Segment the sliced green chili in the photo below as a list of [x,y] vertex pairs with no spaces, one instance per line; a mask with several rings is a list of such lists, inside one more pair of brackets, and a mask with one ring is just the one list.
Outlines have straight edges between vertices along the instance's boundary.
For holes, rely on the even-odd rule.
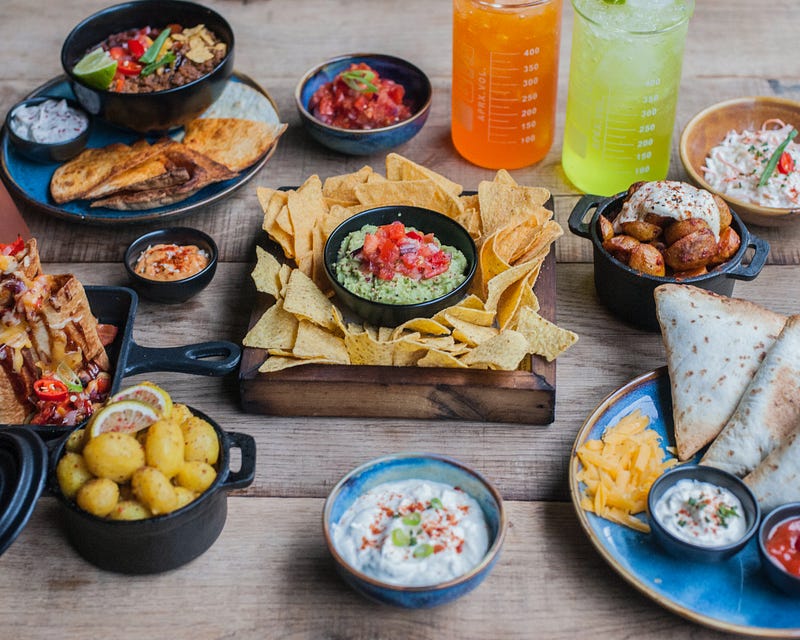
[[146,65],[150,64],[156,61],[157,58],[164,43],[169,36],[171,32],[170,28],[165,28],[159,35],[150,47],[148,47],[144,54],[139,58],[139,62]]
[[402,519],[403,524],[410,526],[415,526],[420,524],[421,520],[421,514],[418,512],[413,512],[404,516]]
[[796,129],[792,129],[785,140],[776,148],[769,160],[763,173],[762,174],[758,184],[759,188],[765,186],[775,169],[783,152],[790,142],[798,135],[798,131]]
[[172,52],[168,52],[155,62],[151,63],[144,67],[140,73],[141,76],[147,76],[151,74],[156,71],[159,67],[164,66],[170,64],[175,61],[176,57]]
[[434,509],[444,509],[443,504],[439,498],[435,497],[430,500],[430,507]]
[[421,544],[414,550],[413,555],[416,558],[424,558],[431,555],[433,553],[433,549],[432,545],[425,543]]
[[410,536],[403,530],[398,528],[393,530],[391,535],[392,541],[394,545],[400,547],[404,547],[409,546],[410,542]]

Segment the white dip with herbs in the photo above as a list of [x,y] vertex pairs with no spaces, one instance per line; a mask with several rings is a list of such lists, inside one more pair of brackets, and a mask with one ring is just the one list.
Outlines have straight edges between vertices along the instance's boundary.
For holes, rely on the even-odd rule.
[[749,203],[774,208],[794,208],[800,205],[800,145],[795,140],[788,143],[762,187],[758,185],[774,152],[788,137],[794,127],[775,119],[764,122],[759,130],[730,131],[720,144],[711,149],[702,169],[705,178],[709,185],[722,194]]
[[734,494],[726,489],[713,484],[686,478],[680,480],[663,494],[655,506],[655,516],[664,528],[683,540],[705,547],[723,546],[740,540],[746,532],[747,524],[742,504]]
[[88,126],[88,118],[86,114],[70,107],[65,100],[50,99],[34,105],[28,106],[23,105],[14,110],[11,117],[10,125],[16,135],[26,140],[34,142],[50,144],[64,142],[78,137]]
[[442,483],[412,479],[379,485],[359,497],[332,527],[333,544],[344,560],[354,568],[378,580],[399,586],[427,586],[451,580],[466,573],[482,561],[489,547],[489,530],[480,505],[462,490]]

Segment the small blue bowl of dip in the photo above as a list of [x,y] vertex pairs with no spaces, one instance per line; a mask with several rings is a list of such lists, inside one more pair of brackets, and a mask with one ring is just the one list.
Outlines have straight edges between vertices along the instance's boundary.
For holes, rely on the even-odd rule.
[[[496,488],[480,474],[465,464],[447,456],[424,453],[401,453],[374,459],[356,468],[339,481],[330,493],[324,505],[323,518],[323,531],[327,546],[335,562],[338,573],[347,584],[360,594],[375,602],[406,608],[431,608],[451,602],[476,588],[490,572],[498,559],[508,525],[502,499]],[[351,565],[334,544],[334,528],[359,497],[379,485],[400,482],[412,479],[445,484],[460,489],[477,502],[480,507],[488,529],[488,549],[479,562],[465,573],[452,579],[422,586],[401,586],[368,574]]]
[[[376,326],[394,327],[413,318],[430,317],[442,310],[457,303],[466,296],[477,269],[477,250],[474,242],[466,229],[453,219],[430,209],[405,205],[388,205],[367,210],[350,217],[333,230],[326,241],[323,253],[325,272],[338,299],[362,319]],[[423,233],[433,233],[441,245],[455,247],[466,257],[465,279],[450,291],[434,299],[408,304],[395,304],[374,301],[350,291],[336,277],[336,263],[342,243],[350,233],[357,231],[368,225],[380,226],[398,221]]]
[[768,552],[767,545],[775,530],[778,526],[786,522],[800,519],[800,502],[794,502],[777,507],[768,513],[764,518],[759,529],[758,540],[759,555],[761,559],[762,566],[767,576],[774,585],[789,595],[796,597],[800,596],[800,576],[791,573]]
[[[663,474],[654,482],[648,494],[647,513],[652,535],[665,551],[678,558],[698,562],[721,562],[729,559],[744,548],[758,530],[761,514],[759,505],[752,491],[741,479],[730,473],[714,467],[701,465],[683,465],[674,467]],[[714,545],[688,541],[678,536],[665,526],[657,515],[657,506],[662,497],[679,482],[686,479],[711,484],[731,492],[741,503],[743,511],[738,517],[744,518],[744,530],[742,535],[735,540]]]
[[[373,53],[354,53],[335,57],[311,68],[303,76],[295,89],[295,101],[301,119],[309,134],[319,143],[335,151],[350,155],[370,155],[385,152],[410,140],[421,130],[429,115],[432,97],[432,86],[426,74],[411,62],[392,56]],[[404,102],[412,112],[409,118],[391,125],[372,129],[348,129],[326,124],[313,115],[309,109],[310,100],[316,91],[325,84],[333,81],[339,73],[348,70],[352,63],[367,63],[383,79],[391,80],[403,86],[405,90]]]
[[[6,115],[5,126],[10,141],[16,150],[28,159],[41,163],[59,163],[64,162],[78,155],[87,145],[91,130],[91,117],[76,101],[61,97],[39,96],[21,101],[13,106]],[[40,124],[36,128],[30,127],[30,122],[20,117],[23,112],[33,115],[45,108],[44,128]],[[65,112],[68,119],[64,121]]]

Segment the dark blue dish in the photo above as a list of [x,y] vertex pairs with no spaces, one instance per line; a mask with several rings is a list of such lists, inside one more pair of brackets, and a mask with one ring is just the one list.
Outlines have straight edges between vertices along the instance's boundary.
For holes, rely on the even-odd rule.
[[[219,97],[233,71],[234,57],[234,34],[228,22],[216,12],[199,4],[178,0],[145,0],[114,5],[83,19],[70,33],[64,41],[61,52],[61,64],[69,79],[77,99],[88,112],[101,118],[114,125],[140,133],[163,132],[182,126],[199,115]],[[83,56],[109,36],[128,29],[149,26],[163,28],[173,22],[188,28],[202,23],[227,45],[227,54],[223,61],[209,73],[187,84],[162,91],[134,94],[95,89],[85,85],[72,73],[72,69]]]
[[[666,551],[676,557],[687,560],[701,562],[720,562],[732,557],[744,548],[757,531],[761,514],[757,500],[745,483],[739,478],[727,472],[714,467],[697,465],[683,465],[674,467],[663,474],[654,482],[648,495],[648,519],[651,529],[651,534]],[[664,527],[655,515],[655,506],[664,493],[682,479],[691,479],[703,482],[707,482],[731,491],[742,503],[747,526],[745,533],[740,540],[726,545],[709,547],[691,543],[679,538]]]
[[[184,302],[200,292],[210,283],[214,276],[218,260],[218,248],[215,242],[208,234],[196,229],[185,227],[169,227],[144,234],[131,243],[125,253],[124,264],[133,287],[142,296],[156,302],[172,304]],[[135,264],[142,252],[152,245],[158,244],[195,245],[209,255],[208,265],[201,271],[184,279],[171,281],[157,281],[142,276],[134,271]]]
[[773,584],[787,594],[795,597],[800,596],[800,577],[788,572],[769,556],[766,550],[765,545],[774,527],[786,520],[800,517],[800,503],[796,502],[777,507],[764,517],[758,533],[758,547],[763,569]]
[[[461,462],[442,455],[408,453],[390,455],[370,461],[348,473],[332,490],[325,503],[323,517],[323,531],[328,548],[335,561],[337,570],[344,581],[356,591],[373,601],[405,608],[430,608],[448,603],[466,594],[478,586],[491,571],[499,556],[508,524],[501,496],[491,483],[477,472]],[[407,479],[420,479],[444,483],[461,488],[479,503],[489,526],[490,546],[483,560],[468,573],[447,582],[429,586],[403,587],[376,580],[347,564],[334,547],[331,528],[359,496],[377,485]]]
[[[383,54],[362,53],[338,56],[314,67],[305,73],[295,91],[295,101],[302,121],[310,135],[321,144],[335,151],[351,155],[370,155],[385,152],[410,140],[420,131],[428,117],[432,96],[432,89],[430,81],[424,72],[414,65],[402,59]],[[324,84],[332,81],[341,72],[349,68],[350,63],[364,62],[377,71],[380,76],[397,82],[405,88],[405,101],[409,106],[412,114],[409,119],[387,127],[368,130],[352,130],[330,126],[316,119],[308,109],[309,101],[317,89]]]
[[[23,100],[16,104],[8,111],[5,121],[5,128],[10,142],[19,153],[28,159],[40,163],[58,163],[66,161],[78,155],[86,146],[90,137],[92,126],[92,118],[75,100],[64,98],[60,96],[49,96],[43,95]],[[33,141],[18,135],[11,126],[11,118],[17,108],[25,106],[29,107],[43,103],[49,100],[66,100],[69,107],[86,115],[88,120],[86,128],[73,138],[61,142],[47,143]]]
[[[396,326],[412,318],[432,316],[439,311],[455,304],[466,295],[476,271],[477,263],[477,252],[474,242],[465,228],[447,216],[425,208],[402,205],[390,205],[367,210],[349,218],[342,223],[330,234],[324,249],[324,262],[326,273],[337,296],[346,306],[364,320],[377,326]],[[424,233],[433,233],[441,244],[455,247],[463,253],[467,261],[466,279],[457,287],[445,295],[429,301],[412,304],[391,304],[375,302],[353,293],[340,284],[336,278],[334,266],[341,243],[348,234],[365,226],[389,224],[397,220],[401,221],[407,227],[413,227]]]

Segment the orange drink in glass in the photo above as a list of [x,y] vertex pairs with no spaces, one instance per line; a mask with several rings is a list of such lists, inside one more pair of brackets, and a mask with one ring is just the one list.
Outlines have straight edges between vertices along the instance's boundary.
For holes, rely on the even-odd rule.
[[550,149],[554,137],[562,0],[454,0],[451,128],[453,143],[460,154],[473,164],[494,169],[513,169],[530,165],[542,159]]

